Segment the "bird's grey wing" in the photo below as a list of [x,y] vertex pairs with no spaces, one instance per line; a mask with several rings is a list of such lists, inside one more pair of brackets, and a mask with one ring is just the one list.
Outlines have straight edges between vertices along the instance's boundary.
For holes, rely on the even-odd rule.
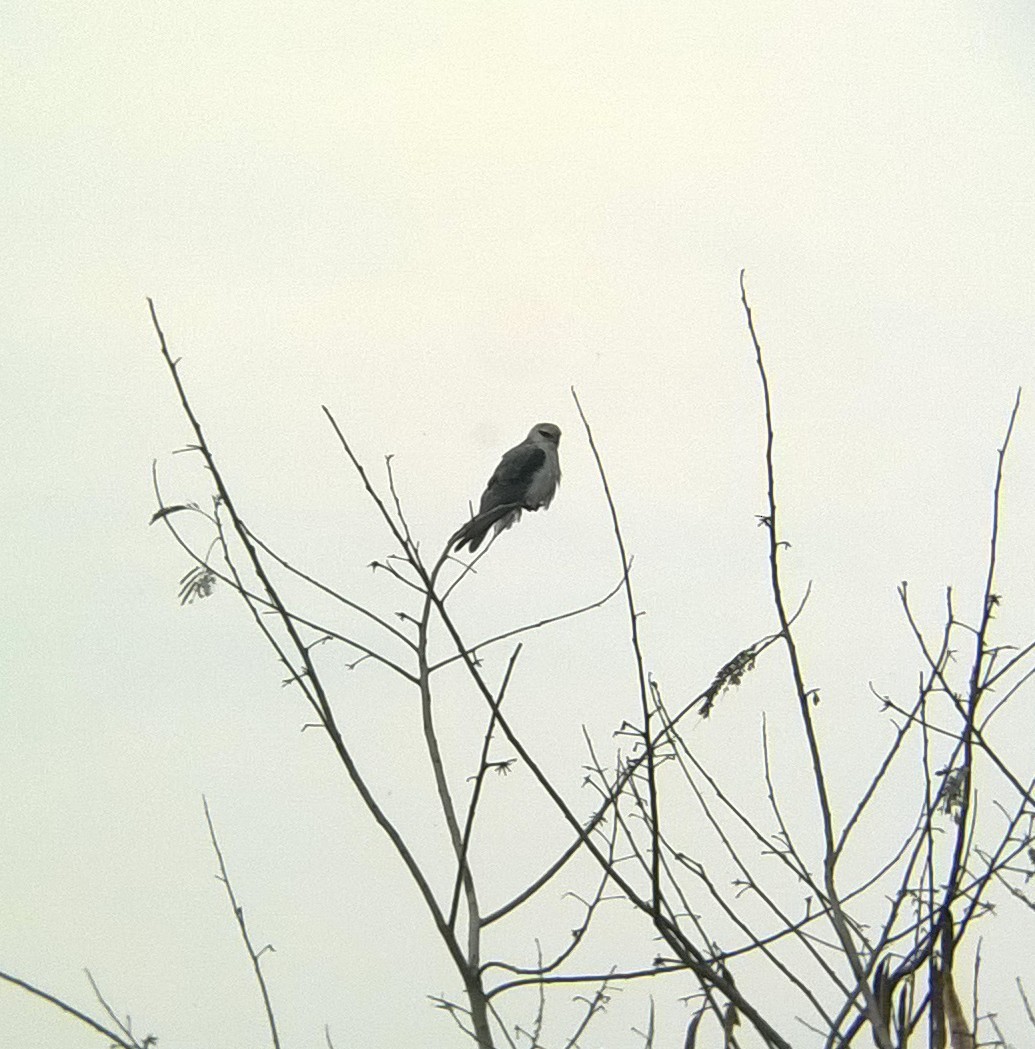
[[526,441],[505,453],[489,481],[481,500],[480,512],[509,503],[520,503],[524,500],[529,484],[546,459],[546,452],[541,448]]

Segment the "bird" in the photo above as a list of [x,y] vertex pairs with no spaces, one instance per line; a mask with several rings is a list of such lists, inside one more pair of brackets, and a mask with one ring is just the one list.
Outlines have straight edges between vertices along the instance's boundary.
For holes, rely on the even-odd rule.
[[479,513],[459,529],[450,540],[450,545],[455,552],[467,546],[472,554],[477,550],[489,530],[494,527],[496,535],[510,527],[520,518],[522,510],[534,511],[549,507],[561,478],[558,454],[558,447],[561,434],[559,427],[551,423],[538,423],[529,432],[525,440],[505,453],[488,482],[480,502]]

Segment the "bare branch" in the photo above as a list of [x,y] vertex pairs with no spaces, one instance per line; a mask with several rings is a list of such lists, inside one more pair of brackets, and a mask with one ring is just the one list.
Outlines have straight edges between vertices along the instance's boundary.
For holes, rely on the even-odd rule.
[[246,925],[243,909],[237,901],[214,828],[207,799],[203,795],[203,806],[213,848],[217,858],[220,872],[219,878],[225,889],[259,986],[269,1027],[273,1049],[280,1049],[281,1044],[279,1039],[273,1007],[261,965],[261,956],[268,950],[273,951],[272,947],[268,945],[258,950],[254,947]]
[[[27,992],[57,1008],[103,1036],[120,1049],[150,1049],[155,1040],[151,1035],[143,1043],[139,1042],[129,1033],[122,1029],[121,1023],[116,1018],[116,1025],[120,1027],[122,1033],[116,1033],[88,1015],[72,1006],[60,998],[26,981],[6,972],[0,971],[0,979]],[[108,1012],[112,1013],[102,998],[102,1003]]]

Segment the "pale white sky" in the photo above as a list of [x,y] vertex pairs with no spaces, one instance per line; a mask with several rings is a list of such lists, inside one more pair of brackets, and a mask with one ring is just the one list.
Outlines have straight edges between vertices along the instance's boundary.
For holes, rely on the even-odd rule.
[[[765,575],[759,390],[738,300],[737,273],[744,265],[774,389],[789,585],[815,587],[802,635],[838,777],[850,784],[859,743],[882,727],[866,685],[910,691],[918,667],[893,591],[906,578],[933,625],[946,583],[966,602],[979,593],[994,457],[1017,386],[1028,388],[1009,467],[1002,554],[1003,641],[1035,634],[1035,573],[1028,540],[1035,508],[1035,298],[1035,16],[1025,2],[709,3],[416,2],[176,5],[11,4],[1,17],[4,82],[0,422],[5,449],[0,800],[0,966],[91,1008],[82,966],[165,1048],[262,1045],[263,1019],[208,848],[199,794],[207,792],[255,938],[277,945],[267,967],[288,1045],[319,1046],[327,1022],[339,1046],[462,1045],[423,995],[460,990],[404,876],[306,721],[241,607],[226,594],[180,609],[176,582],[190,565],[149,519],[151,458],[158,457],[169,499],[205,498],[204,475],[172,452],[189,438],[158,356],[143,298],[152,295],[200,414],[251,525],[316,572],[390,612],[404,599],[363,567],[389,550],[335,446],[318,406],[330,405],[376,476],[389,452],[416,532],[434,548],[457,526],[501,453],[541,418],[561,425],[564,483],[553,508],[508,533],[463,599],[462,619],[503,629],[601,593],[617,572],[601,494],[568,392],[574,383],[595,427],[635,559],[649,664],[670,696],[696,693],[735,651],[772,627]],[[621,616],[611,610],[533,642],[522,664],[527,732],[577,797],[583,723],[602,741],[633,709]],[[364,669],[346,680],[366,758],[414,831],[423,825],[404,758],[416,711]],[[0,1046],[92,1047],[99,1040],[15,990],[0,986]],[[733,740],[751,778],[765,691],[746,691],[694,732],[702,758],[722,765]],[[503,835],[499,877],[534,869],[552,829],[531,819]],[[1004,1015],[1018,960],[999,975]],[[527,785],[512,780],[501,814]]]

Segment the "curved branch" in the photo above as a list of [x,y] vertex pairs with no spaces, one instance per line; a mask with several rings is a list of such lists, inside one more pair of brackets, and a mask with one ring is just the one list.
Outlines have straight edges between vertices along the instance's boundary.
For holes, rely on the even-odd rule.
[[[601,607],[615,596],[623,586],[625,576],[602,598],[575,609],[544,618],[534,623],[526,624],[494,636],[476,644],[467,649],[466,654],[471,655],[491,645],[526,632],[532,631],[548,625],[578,616],[594,609]],[[463,658],[462,654],[456,653],[428,666],[432,673]]]
[[92,1018],[61,999],[24,980],[0,970],[0,979],[24,990],[56,1007],[110,1040],[112,1044],[120,1049],[143,1049],[142,1045],[135,1040],[129,1041]]

